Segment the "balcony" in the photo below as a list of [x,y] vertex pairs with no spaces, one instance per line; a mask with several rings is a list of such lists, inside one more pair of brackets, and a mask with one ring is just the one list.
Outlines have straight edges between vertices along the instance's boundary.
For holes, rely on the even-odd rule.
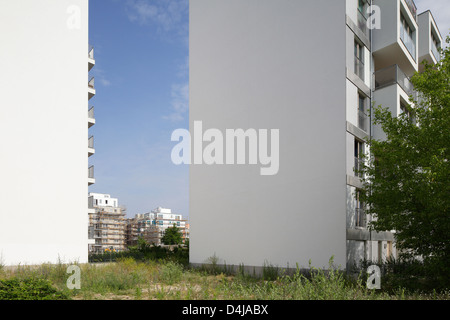
[[88,157],[93,156],[91,155],[95,154],[94,142],[94,138],[92,135],[88,140]]
[[88,81],[88,100],[89,100],[96,94],[95,85],[95,81],[94,77],[90,77]]
[[88,54],[88,71],[89,71],[93,68],[95,64],[94,53],[94,47],[91,45],[89,45]]
[[90,128],[94,125],[95,125],[96,120],[95,122],[95,120],[94,107],[92,106],[88,111],[88,128]]
[[398,65],[392,65],[392,66],[385,68],[374,73],[375,81],[375,90],[377,90],[388,86],[395,85],[399,85],[402,89],[408,96],[412,96],[416,101],[417,97],[417,94],[410,80],[406,75],[400,68]]
[[416,61],[416,41],[409,27],[408,27],[406,22],[404,22],[400,24],[400,38],[403,44],[404,44],[412,58]]
[[89,186],[95,183],[94,172],[94,166],[90,166],[88,169],[88,186]]
[[[414,101],[418,100],[418,95],[413,86],[410,80],[399,66],[394,65],[378,71],[374,73],[374,84],[373,101],[376,105],[380,105],[389,110],[394,117],[399,116],[402,112],[402,106],[414,107]],[[379,124],[374,124],[371,128],[372,137],[377,140],[386,140],[386,135]]]
[[439,50],[435,41],[431,41],[431,52],[432,52],[434,57],[437,62],[441,61],[440,60],[440,54]]
[[361,12],[358,8],[357,13],[357,24],[358,26],[364,34],[365,35],[369,38],[370,36],[370,31],[367,25],[367,17],[363,14],[365,13]]
[[[431,64],[435,64],[439,62],[441,58],[439,49],[442,47],[443,40],[432,14],[430,11],[426,11],[418,16],[419,32],[419,46],[418,50],[419,54],[419,62],[422,62],[425,60]],[[421,63],[419,71],[423,72],[423,67],[422,63]]]
[[372,51],[376,70],[382,69],[394,64],[398,64],[409,77],[419,70],[418,51],[418,40],[419,28],[417,20],[417,10],[413,1],[403,0],[374,0],[373,4],[379,6],[382,13],[382,28],[372,30],[373,36],[373,40]]
[[88,214],[95,214],[96,212],[94,206],[94,199],[91,195],[89,198],[88,196]]

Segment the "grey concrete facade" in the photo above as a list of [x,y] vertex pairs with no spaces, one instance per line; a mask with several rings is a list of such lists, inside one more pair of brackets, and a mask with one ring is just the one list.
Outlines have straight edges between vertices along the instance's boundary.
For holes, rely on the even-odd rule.
[[254,266],[262,266],[266,261],[274,265],[307,266],[310,259],[315,266],[326,266],[333,255],[337,264],[345,265],[346,255],[345,197],[346,193],[345,156],[345,49],[343,21],[345,10],[345,1],[233,0],[229,1],[209,0],[192,0],[190,4],[190,109],[191,135],[194,136],[193,121],[202,121],[204,129],[217,128],[223,132],[227,129],[279,129],[280,168],[278,174],[271,176],[261,176],[257,165],[191,165],[190,176],[191,263],[203,263],[214,254],[228,264]]
[[[436,56],[435,48],[442,40],[430,12],[418,16],[414,1],[394,0],[293,1],[287,0],[190,0],[190,113],[191,135],[195,135],[194,122],[202,121],[204,129],[215,128],[223,132],[227,129],[280,129],[280,161],[278,174],[273,176],[259,176],[259,165],[190,165],[191,264],[207,263],[209,257],[216,255],[221,263],[261,267],[266,263],[283,267],[299,265],[306,268],[310,259],[315,267],[327,266],[332,255],[336,263],[348,269],[362,260],[382,260],[396,256],[394,232],[372,232],[367,229],[367,223],[374,218],[366,215],[364,205],[359,201],[358,192],[363,186],[361,177],[354,171],[360,166],[361,156],[370,154],[368,139],[384,139],[385,135],[379,127],[373,125],[369,116],[372,105],[383,104],[397,117],[406,106],[415,107],[408,99],[412,92],[409,77],[418,70],[421,60]],[[377,5],[382,23],[381,28],[369,29],[369,5]],[[429,39],[439,42],[433,46]]]

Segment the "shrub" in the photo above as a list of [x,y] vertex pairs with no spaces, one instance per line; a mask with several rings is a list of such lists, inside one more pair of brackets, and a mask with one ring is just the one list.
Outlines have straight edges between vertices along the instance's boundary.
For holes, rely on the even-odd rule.
[[27,279],[18,279],[14,278],[12,279],[4,280],[0,280],[0,300],[65,300],[70,299],[65,293],[61,292],[54,288],[48,280],[40,279],[35,279],[31,278]]

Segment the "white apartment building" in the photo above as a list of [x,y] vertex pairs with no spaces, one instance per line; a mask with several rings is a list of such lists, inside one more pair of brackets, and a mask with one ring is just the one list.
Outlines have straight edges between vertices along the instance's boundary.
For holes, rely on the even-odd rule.
[[161,240],[167,228],[171,228],[175,225],[179,229],[182,234],[182,239],[184,243],[189,237],[189,226],[186,219],[181,215],[173,213],[171,209],[159,207],[150,212],[142,214],[136,214],[134,219],[132,219],[128,222],[136,225],[136,237],[143,237],[148,242],[156,245],[160,245],[162,244]]
[[87,227],[88,223],[88,185],[94,182],[91,167],[88,173],[88,156],[93,154],[93,148],[89,148],[88,127],[94,123],[92,111],[88,114],[88,100],[96,94],[92,80],[88,86],[88,73],[95,63],[89,46],[88,33],[88,0],[22,0],[18,1],[0,1],[0,93],[0,238],[0,262],[6,265],[33,264],[77,261],[81,263],[88,261]]
[[411,107],[409,96],[415,93],[408,77],[421,70],[420,63],[425,59],[435,64],[439,59],[438,49],[442,44],[442,37],[430,11],[418,14],[413,0],[342,0],[338,1],[240,0],[190,0],[190,115],[191,135],[195,135],[193,121],[202,121],[204,129],[217,128],[223,132],[227,129],[279,129],[279,173],[271,176],[260,176],[258,166],[248,164],[238,165],[190,165],[190,219],[192,223],[190,261],[193,265],[205,263],[215,253],[222,263],[260,267],[265,261],[283,267],[299,265],[307,269],[310,258],[315,267],[327,267],[330,258],[334,256],[334,263],[348,269],[362,259],[379,260],[396,254],[393,232],[370,232],[366,227],[370,217],[366,217],[363,204],[358,200],[358,190],[363,186],[356,170],[361,163],[361,155],[369,152],[366,142],[371,138],[384,139],[383,131],[371,124],[368,111],[373,104],[386,106],[397,115]]
[[91,193],[89,195],[89,253],[104,253],[106,249],[118,252],[126,249],[125,243],[126,223],[125,214],[126,216],[126,211],[124,207],[120,207],[117,198],[112,198],[109,194]]

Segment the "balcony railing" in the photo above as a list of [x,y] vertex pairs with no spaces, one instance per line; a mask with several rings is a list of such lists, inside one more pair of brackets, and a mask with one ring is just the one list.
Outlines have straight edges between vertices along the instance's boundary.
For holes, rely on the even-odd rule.
[[363,13],[358,9],[357,12],[357,22],[358,26],[363,32],[368,38],[370,34],[369,29],[367,25],[367,19]]
[[415,20],[416,22],[417,20],[417,8],[414,1],[412,0],[405,0],[406,3],[409,9]]
[[95,107],[91,107],[88,111],[88,118],[91,119],[95,119],[94,108]]
[[93,149],[94,147],[94,136],[90,136],[92,137],[89,137],[88,142],[88,147]]
[[440,60],[440,53],[438,48],[436,44],[432,39],[431,42],[431,50],[437,62],[441,61]]
[[400,37],[403,43],[414,60],[415,62],[416,60],[416,45],[415,41],[412,36],[405,27],[403,23],[401,23],[400,26]]
[[360,208],[356,208],[355,211],[355,226],[365,228],[366,226],[366,214],[364,209]]
[[89,78],[88,85],[88,87],[94,89],[95,81],[94,77],[90,77],[92,78]]
[[89,198],[88,196],[88,207],[89,209],[93,209],[94,207],[94,199],[91,195]]
[[413,96],[414,99],[417,99],[417,94],[415,90],[413,85],[410,80],[402,70],[396,64],[391,66],[380,70],[374,73],[375,79],[375,90],[395,84],[398,84],[409,96]]
[[89,45],[88,56],[90,59],[94,59],[94,47],[91,45]]
[[92,166],[88,168],[88,178],[93,179],[94,179],[94,166]]

